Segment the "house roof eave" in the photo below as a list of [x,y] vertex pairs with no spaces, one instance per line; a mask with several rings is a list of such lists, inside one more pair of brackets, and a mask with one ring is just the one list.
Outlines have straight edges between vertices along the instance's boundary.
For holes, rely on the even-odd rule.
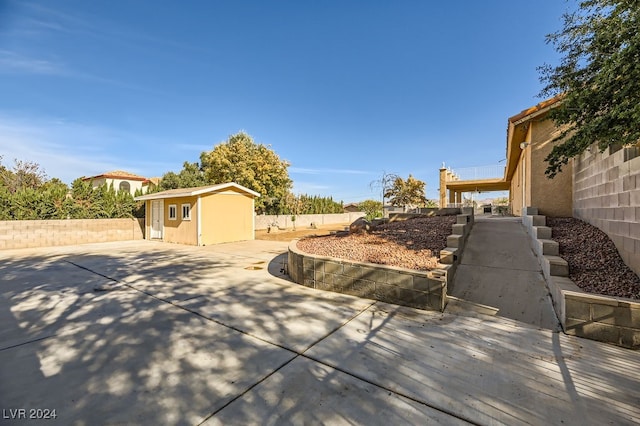
[[505,169],[505,180],[511,181],[519,160],[522,150],[519,145],[526,140],[529,125],[533,119],[540,118],[547,114],[550,110],[559,106],[565,95],[561,94],[544,101],[513,116],[508,119],[507,136],[507,148],[506,146],[507,163]]

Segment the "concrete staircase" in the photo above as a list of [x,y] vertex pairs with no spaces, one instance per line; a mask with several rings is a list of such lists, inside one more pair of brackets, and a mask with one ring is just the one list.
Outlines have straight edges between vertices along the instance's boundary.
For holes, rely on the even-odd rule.
[[534,207],[526,207],[523,217],[523,224],[532,237],[534,250],[539,258],[544,277],[548,281],[552,280],[552,277],[568,277],[569,271],[567,262],[559,256],[559,244],[551,239],[551,228],[546,226],[546,216],[538,215],[538,209]]

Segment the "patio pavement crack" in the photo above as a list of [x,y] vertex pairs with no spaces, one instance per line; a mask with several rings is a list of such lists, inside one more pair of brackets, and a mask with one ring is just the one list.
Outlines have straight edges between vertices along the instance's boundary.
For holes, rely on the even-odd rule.
[[309,350],[329,337],[374,306],[378,301],[373,301],[340,324],[312,343],[302,351],[298,351],[260,337],[231,325],[225,323],[196,311],[167,300],[135,287],[135,285],[124,282],[65,259],[65,262],[114,282],[119,283],[126,287],[160,301],[237,332],[292,353],[294,356],[257,381],[216,410],[204,418],[198,425],[202,424],[245,395],[298,358],[302,357],[319,364],[335,370],[385,391],[443,413],[452,417],[478,426],[478,422],[447,409],[419,399],[376,382],[306,354]]

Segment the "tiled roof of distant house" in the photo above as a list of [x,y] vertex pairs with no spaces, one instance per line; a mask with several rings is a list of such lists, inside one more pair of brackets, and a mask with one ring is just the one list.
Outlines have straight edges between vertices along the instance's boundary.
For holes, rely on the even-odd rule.
[[112,179],[134,180],[141,181],[146,181],[148,178],[128,172],[121,170],[113,170],[115,171],[110,171],[96,176],[84,177],[83,180],[90,180],[103,178]]
[[147,184],[159,185],[161,178],[159,177],[152,177],[144,180],[143,185]]

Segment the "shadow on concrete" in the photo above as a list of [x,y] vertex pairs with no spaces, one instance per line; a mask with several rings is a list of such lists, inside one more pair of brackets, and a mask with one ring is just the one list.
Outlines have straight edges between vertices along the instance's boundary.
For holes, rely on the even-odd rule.
[[[58,424],[144,423],[149,424],[198,424],[278,371],[305,350],[372,304],[347,296],[314,292],[274,277],[269,273],[279,262],[280,254],[268,262],[243,256],[212,253],[192,248],[145,246],[147,250],[129,249],[83,253],[79,250],[27,256],[5,257],[0,265],[0,317],[3,321],[0,337],[0,392],[4,408],[55,408]],[[354,415],[364,421],[374,418],[376,403],[353,411],[304,414],[311,421],[325,422]],[[246,270],[247,264],[262,264],[268,269]],[[376,391],[382,401],[388,399],[387,393]],[[318,368],[310,364],[309,371],[316,372]],[[106,292],[94,288],[112,288]]]
[[[196,249],[148,245],[83,253],[79,250],[26,256],[2,255],[0,266],[0,394],[4,408],[56,408],[56,424],[152,423],[156,424],[303,423],[361,423],[418,424],[430,419],[444,423],[507,424],[580,423],[632,423],[640,419],[637,352],[548,332],[497,317],[470,317],[421,311],[301,287],[272,275],[281,253],[267,260]],[[114,283],[114,291],[94,292],[94,287]],[[245,270],[251,264],[266,265],[266,269]]]
[[[231,264],[211,258],[182,259],[167,251],[155,251],[151,253],[129,253],[125,256],[104,254],[73,254],[4,259],[0,267],[1,316],[3,323],[0,338],[0,394],[5,408],[39,408],[56,409],[57,424],[143,423],[150,424],[197,424],[218,408],[291,359],[293,353],[178,308],[155,295],[153,286],[137,291],[135,281],[128,283],[124,280],[134,274],[145,283],[166,283],[174,301],[194,297],[192,285],[205,275],[216,277],[216,271],[230,268]],[[115,282],[117,290],[95,293],[94,286]],[[278,293],[262,294],[266,306],[277,304]],[[252,315],[247,308],[242,315]]]

